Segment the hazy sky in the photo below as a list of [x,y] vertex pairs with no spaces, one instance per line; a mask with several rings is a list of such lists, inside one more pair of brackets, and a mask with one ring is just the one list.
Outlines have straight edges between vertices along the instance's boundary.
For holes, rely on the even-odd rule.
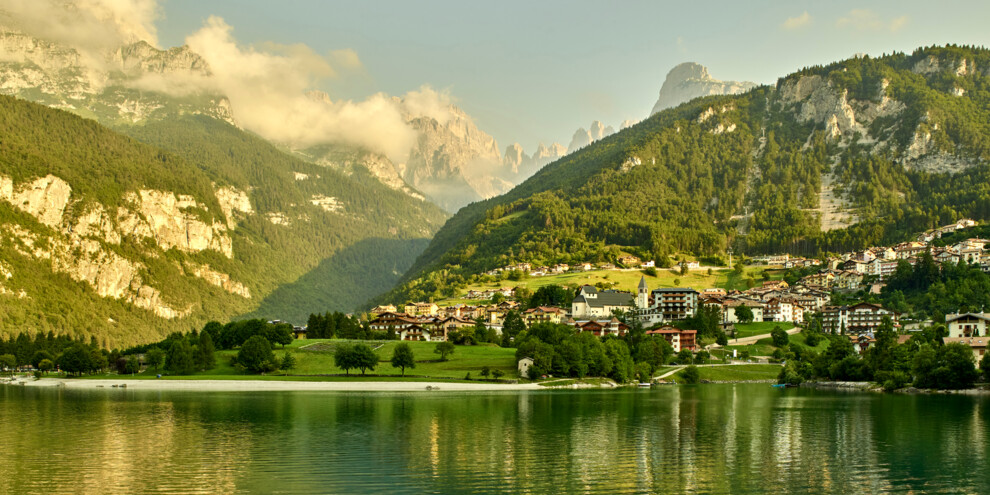
[[157,30],[161,47],[179,46],[212,15],[222,17],[233,29],[233,36],[244,45],[304,43],[320,54],[348,48],[356,51],[364,70],[324,82],[331,97],[361,99],[380,91],[397,96],[426,84],[449,93],[473,117],[480,128],[495,136],[501,148],[518,141],[531,153],[539,141],[561,141],[566,147],[575,129],[598,119],[617,128],[623,120],[647,117],[668,69],[690,60],[707,66],[714,78],[773,83],[777,77],[806,66],[843,59],[860,52],[875,55],[935,44],[990,45],[990,2],[918,1],[853,2],[789,1],[758,2],[566,1],[369,1],[289,0],[276,2],[256,0],[164,0]]

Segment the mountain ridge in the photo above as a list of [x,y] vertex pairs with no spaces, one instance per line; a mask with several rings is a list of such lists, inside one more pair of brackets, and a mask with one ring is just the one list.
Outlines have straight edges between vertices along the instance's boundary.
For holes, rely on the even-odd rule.
[[399,301],[451,295],[479,272],[521,261],[543,264],[608,260],[625,251],[666,265],[672,255],[720,256],[730,246],[738,253],[791,252],[802,255],[845,250],[887,240],[962,217],[989,218],[990,200],[986,184],[990,117],[985,109],[990,53],[985,49],[948,45],[875,58],[863,57],[804,69],[779,79],[775,86],[761,86],[741,95],[708,96],[667,110],[552,163],[503,196],[468,206],[449,220],[396,289],[374,301]]

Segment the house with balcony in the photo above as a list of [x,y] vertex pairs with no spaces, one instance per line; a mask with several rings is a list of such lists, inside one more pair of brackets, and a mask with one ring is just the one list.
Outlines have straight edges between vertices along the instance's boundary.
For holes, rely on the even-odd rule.
[[827,306],[822,313],[822,319],[823,331],[830,333],[844,333],[853,335],[868,334],[874,334],[882,322],[884,317],[890,317],[895,327],[898,327],[898,313],[888,310],[877,304],[865,303],[848,306]]
[[669,326],[665,326],[655,330],[650,330],[646,332],[646,336],[655,336],[664,338],[673,348],[675,353],[680,352],[683,348],[693,352],[697,350],[696,339],[697,330],[684,330]]
[[964,338],[982,336],[987,336],[988,321],[990,323],[990,316],[986,313],[965,313],[961,314],[952,314],[946,315],[946,324],[948,328],[949,337],[956,338]]

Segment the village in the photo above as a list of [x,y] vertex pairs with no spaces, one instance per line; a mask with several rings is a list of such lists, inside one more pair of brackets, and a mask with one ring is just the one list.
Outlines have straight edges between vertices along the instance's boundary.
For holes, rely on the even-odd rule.
[[[984,272],[990,272],[990,254],[984,250],[989,240],[970,238],[949,246],[935,247],[932,241],[957,230],[975,226],[972,220],[964,220],[925,232],[914,241],[851,252],[823,260],[780,255],[751,258],[748,263],[776,270],[816,267],[820,269],[791,284],[783,280],[765,280],[745,290],[727,290],[723,288],[649,287],[646,276],[641,276],[636,292],[600,288],[589,284],[578,287],[569,306],[548,306],[526,307],[526,301],[516,300],[516,289],[508,287],[467,291],[465,299],[480,301],[475,305],[461,303],[443,306],[433,302],[412,302],[401,306],[383,305],[373,308],[368,315],[370,330],[393,332],[400,341],[445,341],[458,329],[482,324],[500,336],[509,312],[517,312],[527,328],[542,322],[574,326],[576,332],[587,332],[600,337],[625,335],[634,322],[641,324],[649,335],[663,336],[677,352],[686,349],[693,352],[702,349],[695,329],[685,328],[684,322],[694,316],[699,308],[717,308],[722,328],[728,332],[740,322],[780,322],[802,327],[813,317],[818,317],[823,333],[847,335],[862,353],[875,343],[874,334],[885,317],[889,317],[901,334],[902,341],[931,322],[909,320],[899,313],[872,303],[831,305],[832,293],[880,292],[901,261],[914,265],[923,253],[929,253],[937,263],[966,263],[979,265]],[[947,342],[959,342],[971,346],[978,361],[985,353],[989,315],[985,313],[946,314]],[[654,267],[654,261],[642,261],[632,256],[621,256],[613,263],[541,266],[520,263],[493,270],[489,274],[523,270],[530,278],[577,271],[604,270],[635,270]],[[705,269],[697,262],[683,262],[681,270]],[[305,327],[297,327],[297,336],[305,336]]]

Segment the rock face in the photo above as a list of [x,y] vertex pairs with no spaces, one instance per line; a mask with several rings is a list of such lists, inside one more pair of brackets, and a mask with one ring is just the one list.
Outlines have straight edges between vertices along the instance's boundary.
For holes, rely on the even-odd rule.
[[744,92],[757,86],[751,82],[721,81],[711,77],[706,67],[696,63],[688,62],[676,66],[669,71],[660,90],[658,100],[651,111],[651,115],[701,96],[736,94]]
[[211,74],[206,62],[187,47],[159,50],[142,41],[117,48],[104,54],[98,71],[91,62],[87,65],[78,51],[72,48],[30,36],[8,26],[0,27],[0,93],[14,96],[93,117],[106,124],[133,123],[149,119],[162,119],[179,114],[202,114],[233,123],[229,101],[221,94],[206,95],[200,94],[184,97],[167,96],[153,89],[169,82],[164,76],[207,77]]
[[407,162],[399,167],[401,177],[408,183],[420,190],[448,211],[455,211],[470,202],[500,194],[511,188],[511,184],[493,181],[501,166],[502,159],[495,139],[477,128],[472,119],[456,106],[450,105],[447,109],[448,117],[444,123],[432,117],[422,116],[418,117],[408,116],[410,125],[419,133],[417,145],[410,153]]
[[594,142],[615,133],[611,126],[604,126],[602,122],[595,120],[587,130],[580,128],[575,132],[567,149],[567,153],[572,153],[577,150]]
[[[125,199],[126,206],[118,207],[115,217],[110,215],[106,207],[98,203],[75,204],[70,185],[58,177],[50,175],[16,185],[10,177],[0,176],[0,199],[35,218],[53,232],[43,237],[16,224],[6,224],[0,232],[22,255],[49,262],[52,270],[89,285],[99,296],[122,300],[167,319],[185,316],[191,312],[191,307],[175,308],[166,301],[159,290],[144,283],[141,273],[145,268],[141,262],[130,260],[107,246],[120,244],[123,237],[148,238],[159,251],[174,249],[191,253],[213,250],[228,258],[233,258],[232,243],[227,231],[237,224],[211,222],[189,212],[196,209],[210,216],[205,206],[190,197],[162,191],[145,190],[129,193]],[[235,214],[246,215],[253,214],[247,195],[234,187],[217,188],[217,198],[230,222]],[[231,293],[251,298],[248,289],[225,274],[211,270],[206,266],[190,270],[192,274]],[[78,210],[74,218],[69,210]]]
[[503,159],[502,167],[505,174],[509,174],[509,181],[520,183],[547,164],[560,158],[567,154],[566,148],[559,143],[552,143],[549,147],[541,142],[532,156],[527,155],[519,143],[515,143],[507,147]]

